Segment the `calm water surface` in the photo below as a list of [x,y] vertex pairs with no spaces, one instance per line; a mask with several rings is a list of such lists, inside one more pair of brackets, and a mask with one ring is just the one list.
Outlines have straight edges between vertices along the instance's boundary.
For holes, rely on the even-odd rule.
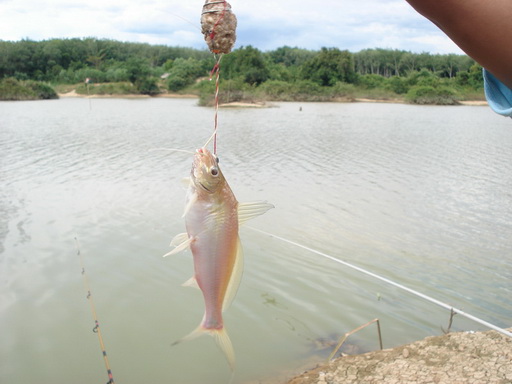
[[[180,286],[193,274],[190,253],[163,259],[173,235],[184,231],[182,215],[185,193],[180,180],[189,173],[191,155],[150,150],[159,147],[194,149],[203,144],[213,129],[213,110],[196,106],[196,99],[92,99],[63,99],[56,101],[0,103],[0,324],[3,330],[0,345],[0,383],[104,383],[107,378],[83,284],[74,237],[79,240],[114,377],[117,383],[226,383],[230,369],[211,338],[206,337],[173,347],[169,345],[196,327],[203,314],[202,297],[197,291]],[[384,276],[503,327],[512,326],[512,121],[493,114],[487,107],[426,107],[386,104],[318,104],[279,103],[276,108],[220,110],[218,151],[223,172],[240,201],[268,200],[277,207],[248,225],[305,245]],[[443,332],[450,317],[446,311],[332,261],[246,227],[240,230],[246,258],[245,274],[237,298],[225,317],[237,357],[236,383],[281,382],[290,375],[325,358],[331,349],[321,350],[318,340],[332,340],[375,317],[381,320],[385,348]],[[371,327],[349,340],[362,350],[377,349],[376,329]],[[455,316],[454,330],[484,329],[470,321]]]

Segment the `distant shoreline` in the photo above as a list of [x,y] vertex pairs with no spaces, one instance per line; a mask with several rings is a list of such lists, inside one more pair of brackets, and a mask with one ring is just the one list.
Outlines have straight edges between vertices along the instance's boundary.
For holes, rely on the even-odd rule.
[[[395,100],[377,99],[357,98],[353,101],[357,102],[380,103],[406,103],[402,100]],[[483,100],[469,100],[465,101],[459,101],[460,105],[475,106],[488,106],[488,105],[487,101]]]
[[105,95],[95,94],[88,95],[82,94],[78,94],[75,89],[71,91],[66,93],[58,93],[58,96],[64,98],[198,98],[198,96],[191,94],[178,94],[164,93],[153,96],[138,94],[103,94]]
[[[190,94],[162,93],[154,96],[131,94],[118,94],[96,95],[98,94],[88,95],[79,94],[74,90],[66,93],[59,93],[58,96],[64,98],[123,98],[127,99],[150,98],[185,98],[189,99],[196,98],[200,98],[196,95]],[[220,105],[220,107],[231,108],[261,108],[273,106],[266,102],[233,102]],[[332,101],[341,103],[354,102],[377,103],[403,104],[405,100],[397,99],[380,99],[360,98],[356,98],[352,100]],[[473,106],[486,106],[489,104],[484,100],[469,100],[467,101],[459,101],[460,105]]]

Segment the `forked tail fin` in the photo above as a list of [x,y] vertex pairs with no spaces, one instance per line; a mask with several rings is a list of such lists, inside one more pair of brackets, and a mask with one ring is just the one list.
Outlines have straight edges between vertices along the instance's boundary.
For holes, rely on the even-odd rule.
[[227,332],[225,328],[217,329],[208,329],[204,328],[201,323],[196,329],[186,336],[172,343],[172,346],[176,345],[184,341],[192,340],[204,334],[209,334],[214,338],[216,343],[221,350],[224,354],[232,372],[234,372],[235,366],[235,359],[234,350],[231,341]]

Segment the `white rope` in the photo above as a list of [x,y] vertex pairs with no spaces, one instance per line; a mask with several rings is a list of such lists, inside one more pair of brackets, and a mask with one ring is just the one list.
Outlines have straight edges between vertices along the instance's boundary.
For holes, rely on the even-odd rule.
[[512,332],[499,327],[479,318],[424,294],[400,284],[362,268],[336,258],[332,256],[290,240],[253,227],[248,226],[246,227],[253,230],[280,240],[324,257],[365,274],[385,282],[421,298],[469,319],[507,336],[512,338]]

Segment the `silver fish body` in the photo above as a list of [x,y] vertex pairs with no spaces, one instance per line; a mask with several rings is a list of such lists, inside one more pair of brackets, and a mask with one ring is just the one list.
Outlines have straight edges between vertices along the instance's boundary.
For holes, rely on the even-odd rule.
[[232,370],[234,370],[235,360],[232,344],[224,326],[222,313],[232,302],[240,284],[243,268],[243,252],[238,233],[239,225],[249,219],[260,215],[274,207],[266,202],[239,204],[219,168],[217,157],[204,148],[196,150],[191,172],[184,215],[187,232],[176,236],[170,244],[176,247],[165,256],[176,253],[190,246],[194,261],[194,276],[183,285],[190,286],[198,286],[202,292],[205,306],[205,313],[199,326],[191,333],[175,343],[191,339],[206,333],[212,335],[225,355]]

